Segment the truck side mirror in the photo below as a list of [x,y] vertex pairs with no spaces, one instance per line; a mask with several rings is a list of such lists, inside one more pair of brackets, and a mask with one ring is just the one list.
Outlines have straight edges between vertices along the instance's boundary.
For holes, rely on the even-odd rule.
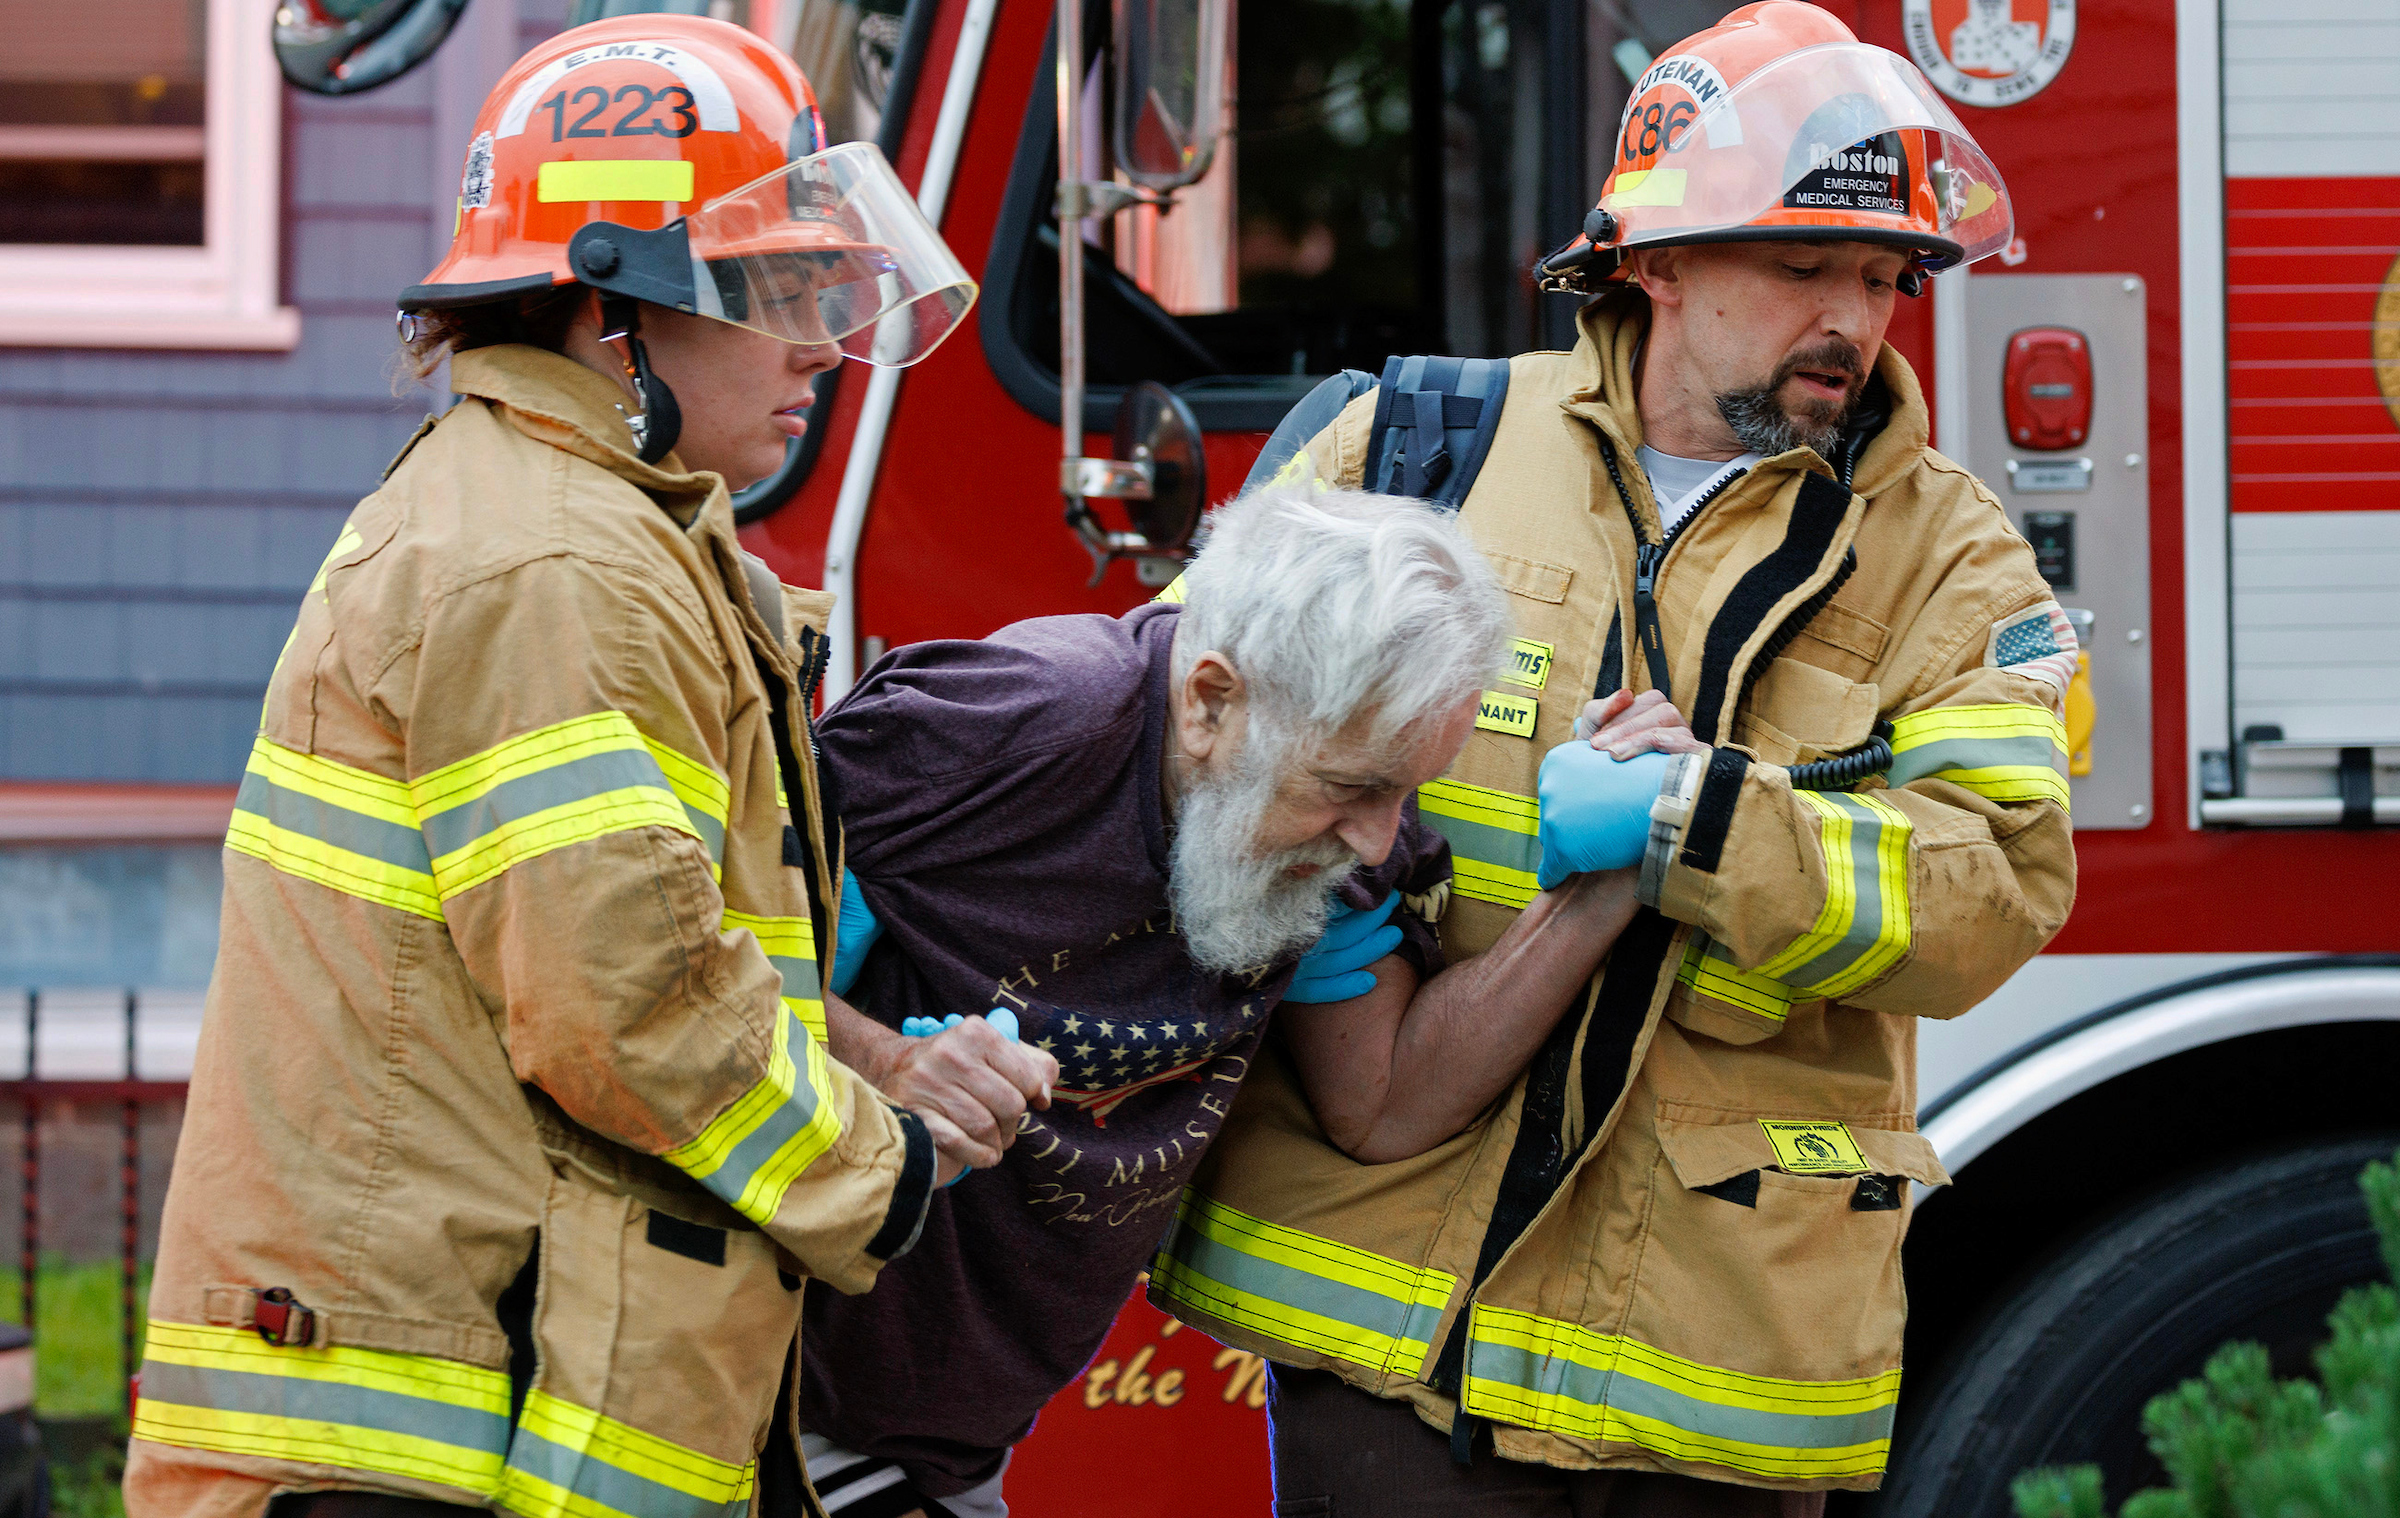
[[1113,127],[1116,163],[1135,184],[1155,192],[1166,192],[1197,182],[1210,167],[1222,125],[1230,11],[1228,0],[1114,0],[1113,29],[1117,70]]
[[1129,520],[1152,553],[1173,553],[1185,548],[1196,531],[1206,499],[1206,473],[1202,433],[1188,404],[1171,390],[1153,381],[1142,381],[1127,389],[1115,416],[1112,452],[1116,460],[1149,467],[1149,488],[1146,496],[1129,495],[1125,501]]
[[354,94],[391,82],[429,58],[446,39],[468,0],[282,0],[274,15],[272,39],[279,66],[289,84],[327,97]]

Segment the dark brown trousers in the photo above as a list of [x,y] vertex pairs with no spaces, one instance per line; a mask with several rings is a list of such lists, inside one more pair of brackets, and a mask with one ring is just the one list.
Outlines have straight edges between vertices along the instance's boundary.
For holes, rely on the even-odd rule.
[[1569,1471],[1499,1458],[1480,1440],[1471,1466],[1454,1463],[1448,1437],[1422,1422],[1409,1404],[1361,1392],[1327,1372],[1271,1366],[1267,1385],[1276,1518],[1545,1518],[1823,1518],[1826,1494],[1759,1489],[1672,1475],[1614,1471]]

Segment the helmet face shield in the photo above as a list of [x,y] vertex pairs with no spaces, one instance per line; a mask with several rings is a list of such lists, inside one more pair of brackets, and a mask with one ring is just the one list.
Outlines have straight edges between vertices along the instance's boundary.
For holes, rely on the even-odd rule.
[[902,367],[925,358],[960,324],[978,289],[873,144],[852,142],[801,159],[704,205],[685,218],[696,312],[792,343],[838,344],[846,355],[879,366]]
[[1921,249],[1932,267],[1972,261],[2005,247],[2014,231],[2006,185],[1956,117],[1911,64],[1886,50],[1855,42],[1832,42],[1797,49],[1765,63],[1729,86],[1706,59],[1689,53],[1664,56],[1641,78],[1621,122],[1610,178],[1598,203],[1624,227],[1615,246],[1783,237],[1876,241]]

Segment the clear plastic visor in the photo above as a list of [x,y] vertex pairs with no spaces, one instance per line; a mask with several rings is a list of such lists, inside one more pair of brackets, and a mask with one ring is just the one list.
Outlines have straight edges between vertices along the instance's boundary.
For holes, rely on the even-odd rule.
[[905,367],[925,358],[961,323],[979,289],[872,143],[844,143],[788,165],[706,205],[686,218],[697,312],[797,344],[836,344],[848,356],[882,367]]
[[2005,248],[2013,235],[2013,216],[2005,183],[1956,117],[1912,63],[1886,50],[1863,43],[1830,43],[1787,53],[1726,88],[1704,64],[1677,68],[1678,59],[1664,59],[1645,77],[1656,79],[1627,106],[1615,148],[1615,182],[1600,203],[1625,223],[1621,247],[1726,232],[1758,224],[1807,225],[1820,214],[1825,225],[1905,233],[1929,231],[1962,247],[1965,263]]

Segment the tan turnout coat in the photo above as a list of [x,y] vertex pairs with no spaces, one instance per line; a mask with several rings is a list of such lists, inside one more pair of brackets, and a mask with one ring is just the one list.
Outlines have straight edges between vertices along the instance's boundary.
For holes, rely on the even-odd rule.
[[[1283,1363],[1326,1368],[1449,1429],[1461,1399],[1504,1457],[1568,1467],[1661,1470],[1768,1487],[1873,1488],[1888,1452],[1905,1308],[1899,1261],[1910,1184],[1947,1180],[1915,1124],[1915,1019],[1966,1012],[2041,948],[2067,916],[2075,880],[2059,707],[2074,645],[2028,550],[1984,487],[1927,445],[1926,409],[1906,364],[1887,347],[1880,361],[1891,417],[1856,462],[1852,490],[1807,449],[1767,459],[1684,523],[1655,582],[1673,697],[1714,751],[1672,768],[1643,873],[1644,911],[1514,1089],[1472,1128],[1418,1158],[1364,1166],[1327,1145],[1281,1056],[1263,1058],[1185,1200],[1153,1273],[1153,1298],[1195,1326]],[[1521,634],[1511,674],[1450,773],[1421,791],[1421,813],[1451,838],[1458,870],[1439,932],[1453,961],[1487,948],[1536,891],[1536,767],[1593,694],[1651,684],[1633,635],[1636,535],[1660,542],[1659,514],[1638,464],[1632,366],[1647,315],[1637,294],[1588,306],[1576,350],[1515,358],[1495,444],[1462,508],[1462,524],[1500,570]],[[1854,791],[1796,792],[1788,768],[1863,745],[1886,722],[1896,762]],[[1372,395],[1311,442],[1307,467],[1332,484],[1361,483]],[[1611,486],[1610,447],[1632,499]]]
[[826,1056],[812,904],[838,901],[838,843],[828,838],[804,720],[826,598],[783,588],[740,553],[722,480],[636,460],[613,382],[557,354],[509,346],[457,356],[451,374],[466,399],[420,434],[341,531],[279,661],[227,839],[222,937],[164,1223],[127,1487],[133,1515],[257,1514],[277,1490],[364,1488],[541,1516],[745,1512],[797,1322],[803,1275],[862,1291],[921,1226],[934,1164],[924,1129]]

